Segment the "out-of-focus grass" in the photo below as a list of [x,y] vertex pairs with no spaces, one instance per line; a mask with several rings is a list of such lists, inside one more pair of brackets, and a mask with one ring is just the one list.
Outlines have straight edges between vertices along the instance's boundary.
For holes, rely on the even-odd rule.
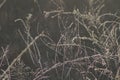
[[[115,14],[109,13],[102,13],[100,12],[104,6],[104,0],[101,1],[97,0],[89,0],[89,10],[81,13],[79,9],[74,9],[73,12],[65,12],[62,7],[58,8],[63,10],[44,11],[44,15],[47,16],[46,21],[48,17],[52,17],[50,18],[58,20],[57,28],[58,26],[61,31],[61,35],[58,42],[56,43],[52,40],[48,33],[43,31],[43,32],[34,39],[31,35],[30,30],[31,29],[30,24],[30,20],[32,16],[29,15],[26,20],[18,19],[15,21],[21,21],[24,26],[26,35],[25,37],[21,31],[19,31],[21,38],[22,38],[27,46],[13,61],[4,72],[1,77],[2,80],[7,79],[7,80],[11,80],[10,77],[17,77],[19,74],[19,80],[28,80],[24,77],[22,76],[26,76],[28,77],[32,75],[32,78],[34,80],[104,80],[119,80],[120,73],[119,72],[119,68],[120,60],[119,62],[120,55],[119,50],[120,52],[119,41],[119,34],[120,20],[119,22],[120,17],[119,17],[116,12]],[[32,73],[30,73],[31,75],[27,75],[29,73],[25,71],[24,63],[18,63],[19,59],[21,62],[21,58],[27,50],[29,54],[34,65],[39,65],[39,67],[34,71],[31,70],[33,69],[30,69]],[[49,52],[49,51],[44,54],[48,54],[47,57],[50,61],[46,62],[42,62],[42,58],[45,56],[41,56],[41,51],[38,49],[41,48],[36,45],[39,44],[35,41],[40,37],[42,41],[47,47],[55,52],[55,54],[52,58],[48,55],[52,54],[53,53]],[[29,48],[33,45],[33,49]],[[54,4],[60,4],[56,2],[55,2]],[[14,79],[17,80],[18,78]],[[17,64],[16,66],[14,65]]]

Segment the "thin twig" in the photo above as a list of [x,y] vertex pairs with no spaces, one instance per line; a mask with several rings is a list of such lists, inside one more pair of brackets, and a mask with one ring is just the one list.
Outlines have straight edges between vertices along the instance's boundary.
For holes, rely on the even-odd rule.
[[34,40],[28,45],[27,46],[23,51],[22,49],[22,51],[12,62],[4,72],[0,77],[1,80],[7,73],[10,69],[11,67],[12,69],[12,67],[16,62],[16,61],[20,59],[23,54],[35,43],[37,39],[38,39],[42,36],[44,36],[44,34],[38,34],[40,35],[36,36]]
[[0,8],[2,8],[2,7],[6,2],[6,0],[3,0],[1,4],[0,3]]

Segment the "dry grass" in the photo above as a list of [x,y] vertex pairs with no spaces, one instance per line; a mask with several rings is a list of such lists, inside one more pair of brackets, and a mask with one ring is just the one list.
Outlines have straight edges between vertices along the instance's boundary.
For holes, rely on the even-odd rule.
[[[58,6],[58,10],[48,11],[44,11],[45,19],[49,18],[58,20],[58,26],[55,26],[60,29],[60,33],[61,35],[57,43],[55,43],[53,39],[48,35],[50,34],[44,31],[38,35],[34,38],[32,36],[30,32],[31,27],[30,25],[30,21],[32,17],[32,14],[29,14],[26,18],[26,20],[20,19],[14,20],[17,21],[21,21],[24,26],[26,36],[24,36],[22,32],[20,30],[18,31],[24,41],[26,45],[26,48],[19,53],[19,54],[12,62],[7,68],[0,77],[1,80],[12,80],[10,75],[14,72],[13,76],[14,75],[19,71],[16,72],[13,69],[17,70],[15,64],[19,65],[21,64],[22,68],[20,66],[20,70],[24,70],[23,65],[24,67],[24,63],[21,63],[21,58],[24,54],[28,51],[32,61],[35,65],[39,65],[39,67],[34,71],[33,72],[31,68],[31,75],[33,76],[31,80],[119,80],[120,78],[120,69],[119,67],[120,63],[119,58],[120,60],[120,45],[119,41],[120,37],[118,32],[120,25],[120,18],[117,14],[116,12],[115,14],[109,13],[103,13],[102,15],[100,11],[104,8],[104,0],[101,1],[97,0],[89,0],[89,11],[86,11],[81,13],[79,9],[74,9],[73,12],[65,12],[63,6],[56,2],[52,1],[53,2]],[[54,53],[48,51],[48,53],[46,50],[47,57],[49,61],[42,62],[42,58],[44,58],[45,57],[41,55],[41,52],[37,44],[38,44],[37,40],[40,38],[44,45],[48,47],[49,49],[54,51]],[[8,50],[3,50],[3,54],[1,55],[1,59],[2,57],[6,57],[6,51]],[[22,76],[21,80],[28,80],[23,77]],[[50,55],[54,55],[53,54],[55,55],[51,58],[50,59]],[[25,76],[25,72],[20,72]],[[59,59],[59,56],[63,57]],[[111,16],[112,20],[108,18],[110,18]],[[32,47],[34,49],[31,49],[31,45]],[[37,3],[38,5],[39,7],[39,3]],[[37,63],[34,61],[38,61]],[[100,5],[95,5],[98,4]]]

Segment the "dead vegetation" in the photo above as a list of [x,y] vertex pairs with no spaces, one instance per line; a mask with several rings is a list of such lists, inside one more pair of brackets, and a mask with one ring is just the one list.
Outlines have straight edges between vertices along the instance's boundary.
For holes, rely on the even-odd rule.
[[[41,9],[41,6],[39,0],[34,0],[35,7],[38,11],[38,13],[28,13],[27,17],[15,19],[15,23],[21,23],[17,25],[23,24],[22,25],[22,29],[17,29],[17,35],[19,35],[23,43],[24,47],[19,47],[23,49],[18,49],[19,54],[15,48],[15,51],[11,54],[17,54],[14,59],[10,62],[11,57],[9,57],[10,51],[8,46],[12,47],[12,43],[11,45],[7,44],[5,48],[1,46],[2,49],[0,53],[0,68],[1,72],[0,77],[1,80],[119,80],[120,78],[120,42],[120,19],[119,12],[109,13],[103,13],[101,12],[105,5],[105,4],[104,0],[85,0],[87,3],[82,2],[87,6],[81,6],[84,10],[75,6],[72,10],[68,11],[67,4],[65,1],[61,0],[52,0],[48,1],[49,5],[48,6]],[[15,45],[19,46],[17,43]],[[42,5],[42,7],[44,6],[46,5]]]

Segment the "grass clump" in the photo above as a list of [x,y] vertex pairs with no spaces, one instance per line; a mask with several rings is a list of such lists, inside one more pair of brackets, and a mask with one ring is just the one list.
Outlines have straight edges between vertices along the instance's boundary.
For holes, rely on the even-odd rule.
[[[32,14],[30,14],[25,18],[27,19],[18,19],[14,21],[18,22],[16,21],[21,21],[24,27],[24,31],[18,30],[18,31],[26,46],[16,58],[9,64],[7,68],[3,73],[0,78],[4,80],[4,79],[11,80],[119,80],[120,78],[120,67],[119,69],[120,63],[120,52],[119,54],[120,48],[119,44],[120,45],[119,41],[120,39],[119,32],[120,22],[119,20],[120,18],[117,12],[113,14],[114,13],[101,13],[101,11],[104,7],[104,0],[101,1],[97,0],[89,0],[88,3],[89,7],[87,11],[81,12],[80,8],[76,8],[71,12],[66,11],[64,7],[63,8],[64,2],[65,1],[59,0],[63,2],[61,3],[57,3],[57,1],[51,0],[51,4],[57,5],[57,9],[50,11],[43,11],[44,19],[45,19],[43,25],[40,25],[43,23],[40,23],[38,18],[37,26],[32,26],[31,27]],[[25,66],[28,64],[23,62],[22,61],[22,56],[27,53],[30,57],[29,58],[31,62],[36,68],[32,68]],[[35,30],[37,35],[33,36],[32,29],[35,29],[32,27],[36,27]],[[56,30],[57,28],[59,32],[55,33],[54,32],[54,25]],[[40,8],[39,2],[36,0],[37,6],[38,7]],[[40,32],[38,30],[42,28],[40,27],[46,27]],[[57,41],[54,40],[54,38],[57,39]],[[55,35],[57,34],[57,37]]]

